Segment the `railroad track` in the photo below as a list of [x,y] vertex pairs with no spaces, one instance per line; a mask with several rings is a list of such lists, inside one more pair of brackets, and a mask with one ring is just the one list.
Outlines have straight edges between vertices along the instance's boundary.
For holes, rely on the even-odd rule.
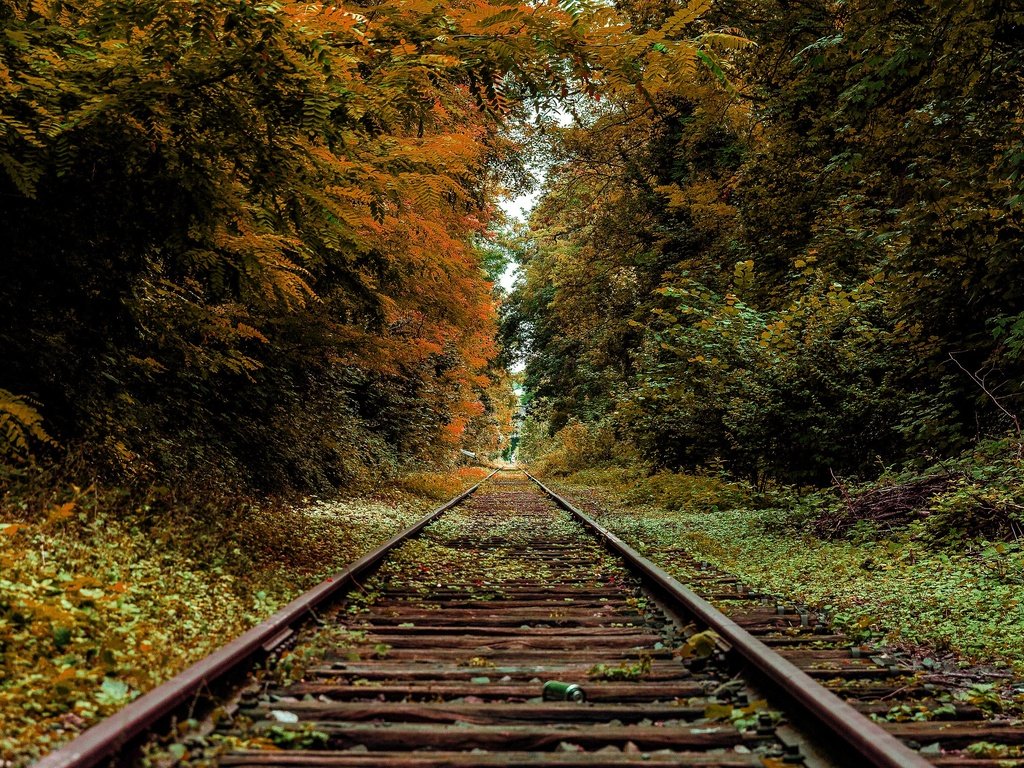
[[[876,724],[864,716],[904,683],[894,670],[851,654],[848,641],[821,628],[812,613],[781,613],[712,571],[697,586],[708,598],[746,607],[726,617],[558,496],[519,472],[504,472],[453,501],[181,676],[152,692],[39,763],[40,768],[89,768],[112,760],[128,765],[141,746],[150,765],[174,762],[242,767],[329,766],[633,766],[882,766],[910,768],[932,765],[990,768],[1007,764],[964,754],[966,744],[990,740],[1019,745],[1024,729],[1000,727],[961,711],[949,722]],[[171,738],[150,738],[212,687],[229,691],[198,728]],[[857,687],[859,700],[846,704],[814,680],[841,678]],[[229,683],[262,659],[265,666],[232,690]],[[581,687],[586,701],[574,702],[572,684]],[[925,756],[896,737],[927,747]]]
[[[809,607],[793,603],[780,596],[756,592],[735,577],[718,570],[682,549],[671,546],[649,550],[661,561],[671,563],[676,573],[685,573],[687,586],[751,635],[849,704],[855,711],[878,722],[882,729],[904,742],[932,765],[983,768],[1013,768],[1024,764],[1024,723],[1010,717],[991,717],[997,713],[967,701],[954,699],[943,676],[921,668],[899,651],[889,651],[861,643],[829,627],[827,617]],[[561,503],[596,526],[600,525],[569,500],[559,497]]]

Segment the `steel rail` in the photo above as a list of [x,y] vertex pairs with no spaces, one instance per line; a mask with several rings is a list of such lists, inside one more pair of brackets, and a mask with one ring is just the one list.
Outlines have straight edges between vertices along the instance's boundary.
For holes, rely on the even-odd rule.
[[378,564],[396,546],[415,535],[445,512],[463,501],[500,470],[495,469],[483,480],[431,512],[412,525],[351,564],[343,570],[302,594],[269,618],[89,729],[61,748],[43,757],[33,768],[91,768],[105,759],[111,758],[186,703],[200,696],[214,684],[241,670],[261,655],[269,653],[289,636],[294,628],[314,616],[313,610],[348,589],[356,579]]
[[798,704],[807,716],[855,750],[856,756],[875,768],[934,768],[933,764],[822,686],[790,662],[761,642],[706,601],[535,477],[526,473],[546,494],[593,532],[628,563],[687,613],[713,629],[754,669]]

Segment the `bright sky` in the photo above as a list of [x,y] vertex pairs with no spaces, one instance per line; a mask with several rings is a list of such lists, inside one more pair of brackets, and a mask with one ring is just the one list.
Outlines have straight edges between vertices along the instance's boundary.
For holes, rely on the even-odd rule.
[[[502,200],[499,204],[503,211],[511,218],[524,222],[528,219],[529,215],[539,198],[539,190],[515,198]],[[514,284],[519,267],[514,263],[510,263],[498,282],[506,291],[510,291]]]
[[[528,219],[531,211],[539,197],[539,192],[534,192],[512,199],[506,199],[499,202],[500,208],[511,218],[524,222]],[[519,271],[518,264],[511,262],[507,266],[499,281],[503,289],[507,292],[512,290]],[[514,361],[511,366],[511,373],[521,372],[525,366],[523,361]],[[521,397],[521,392],[516,395]]]
[[[502,200],[499,204],[503,211],[510,217],[525,223],[539,199],[548,169],[543,165],[531,166],[531,171],[536,179],[537,183],[534,191],[511,199]],[[506,291],[511,290],[516,278],[517,270],[516,265],[510,265],[500,279],[500,283]],[[560,126],[566,126],[570,124],[573,118],[569,113],[559,109],[553,113],[557,122]]]

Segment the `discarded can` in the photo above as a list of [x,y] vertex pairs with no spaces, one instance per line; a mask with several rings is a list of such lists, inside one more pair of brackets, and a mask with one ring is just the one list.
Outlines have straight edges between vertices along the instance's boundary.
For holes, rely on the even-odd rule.
[[584,702],[586,698],[585,692],[580,685],[554,681],[549,681],[544,684],[543,688],[542,699],[550,701],[570,701],[578,703]]

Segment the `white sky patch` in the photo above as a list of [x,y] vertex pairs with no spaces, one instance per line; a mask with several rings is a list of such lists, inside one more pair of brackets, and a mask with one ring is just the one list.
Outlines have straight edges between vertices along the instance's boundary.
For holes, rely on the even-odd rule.
[[[540,197],[539,189],[512,199],[506,199],[501,202],[500,206],[505,213],[512,218],[525,222],[529,216]],[[546,173],[546,169],[538,169],[536,172],[539,181],[542,185]]]
[[[499,201],[499,206],[506,215],[514,221],[524,223],[528,221],[530,215],[540,196],[539,185],[538,190],[513,198],[506,198]],[[509,263],[498,281],[502,288],[508,293],[512,290],[519,272],[519,265],[513,261]],[[539,169],[535,173],[542,184],[546,169]]]
[[[528,220],[541,195],[549,170],[546,163],[529,168],[536,180],[536,184],[533,191],[514,198],[505,198],[499,201],[499,206],[510,219],[525,224]],[[510,262],[498,282],[506,292],[510,292],[519,276],[520,271],[518,263]],[[555,115],[558,124],[563,127],[571,124],[574,120],[570,114],[562,110],[558,110]],[[525,360],[517,360],[510,367],[510,373],[519,373],[525,369]],[[521,391],[516,395],[521,397]]]
[[519,270],[518,265],[514,263],[510,263],[499,278],[499,284],[506,292],[510,292],[514,286],[517,278]]
[[[533,191],[514,198],[506,198],[499,201],[499,206],[509,218],[525,224],[541,196],[548,172],[547,165],[542,164],[537,166],[532,166],[530,170],[537,182]],[[517,264],[513,263],[508,265],[505,271],[499,279],[499,283],[505,291],[510,291],[514,285],[519,271]],[[559,109],[553,114],[559,126],[568,126],[573,122],[573,118],[569,113]]]

